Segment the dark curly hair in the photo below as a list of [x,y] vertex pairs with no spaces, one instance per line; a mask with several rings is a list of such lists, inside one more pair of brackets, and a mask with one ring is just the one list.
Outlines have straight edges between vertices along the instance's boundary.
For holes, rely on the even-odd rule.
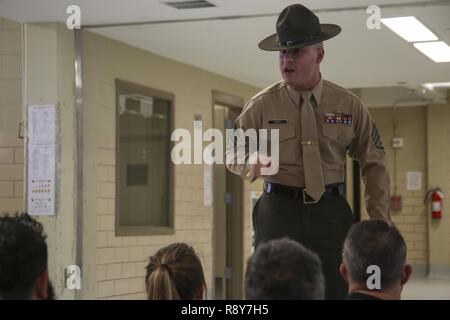
[[6,214],[0,217],[0,299],[29,299],[36,280],[41,273],[47,269],[47,251],[46,236],[43,231],[43,225],[25,213],[20,214],[16,213],[13,217]]

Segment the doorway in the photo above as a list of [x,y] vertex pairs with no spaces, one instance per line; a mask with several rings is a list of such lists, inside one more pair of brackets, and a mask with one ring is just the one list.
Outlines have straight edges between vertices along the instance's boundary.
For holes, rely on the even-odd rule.
[[[243,215],[243,182],[241,178],[227,170],[225,164],[214,164],[214,171],[213,189],[214,200],[213,261],[214,291],[214,299],[242,299],[243,295],[243,256],[244,252],[243,247],[244,222]],[[235,120],[239,115],[242,109],[243,103],[243,99],[215,92],[213,94],[213,127],[221,131],[225,137],[225,129],[233,129]]]

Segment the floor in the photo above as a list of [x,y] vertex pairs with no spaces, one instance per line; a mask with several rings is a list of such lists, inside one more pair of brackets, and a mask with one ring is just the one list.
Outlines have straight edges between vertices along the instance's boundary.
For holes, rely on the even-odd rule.
[[450,280],[422,279],[411,279],[404,287],[402,295],[402,300],[450,300]]

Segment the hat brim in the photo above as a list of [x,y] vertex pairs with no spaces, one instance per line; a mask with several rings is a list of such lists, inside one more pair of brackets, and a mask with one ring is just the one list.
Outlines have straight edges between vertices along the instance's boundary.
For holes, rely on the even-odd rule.
[[259,48],[266,51],[278,51],[283,50],[296,49],[306,47],[329,39],[338,35],[341,31],[341,27],[337,25],[333,24],[320,24],[321,34],[317,37],[310,41],[300,43],[295,45],[287,46],[280,46],[278,43],[278,39],[276,34],[272,34],[272,35],[262,40],[258,45]]

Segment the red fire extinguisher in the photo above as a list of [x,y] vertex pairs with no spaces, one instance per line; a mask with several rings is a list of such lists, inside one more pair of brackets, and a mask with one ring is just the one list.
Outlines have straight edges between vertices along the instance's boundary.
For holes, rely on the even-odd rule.
[[427,199],[431,193],[431,210],[432,218],[435,219],[441,219],[442,217],[442,207],[444,195],[441,189],[437,188],[436,188],[429,190],[426,195],[425,199]]

